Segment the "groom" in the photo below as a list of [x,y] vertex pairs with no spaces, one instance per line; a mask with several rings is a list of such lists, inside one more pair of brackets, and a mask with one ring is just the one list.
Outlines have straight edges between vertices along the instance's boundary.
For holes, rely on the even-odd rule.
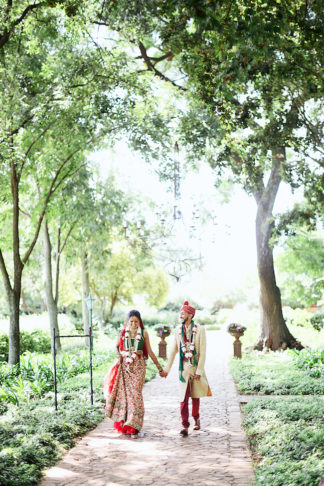
[[183,437],[188,436],[189,422],[189,396],[192,400],[192,414],[195,423],[194,430],[200,430],[200,417],[199,413],[200,401],[200,397],[211,396],[211,392],[207,380],[204,369],[206,354],[206,335],[204,327],[194,322],[195,308],[191,307],[188,301],[185,301],[180,312],[180,318],[181,324],[176,328],[173,345],[167,365],[164,371],[166,377],[171,368],[177,352],[179,352],[179,374],[180,396],[181,401],[180,406],[180,410],[183,429],[179,432]]

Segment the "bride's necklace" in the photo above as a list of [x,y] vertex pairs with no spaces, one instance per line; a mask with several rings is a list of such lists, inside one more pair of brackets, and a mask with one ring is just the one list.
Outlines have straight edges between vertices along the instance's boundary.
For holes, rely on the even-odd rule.
[[[126,359],[126,363],[130,364],[133,362],[137,355],[138,346],[139,342],[141,339],[142,335],[140,326],[138,326],[136,334],[131,331],[128,325],[125,330],[124,341],[125,345],[127,342],[127,350],[123,350],[122,354]],[[134,345],[133,347],[131,341],[132,337],[135,341]],[[133,333],[133,338],[132,336]]]

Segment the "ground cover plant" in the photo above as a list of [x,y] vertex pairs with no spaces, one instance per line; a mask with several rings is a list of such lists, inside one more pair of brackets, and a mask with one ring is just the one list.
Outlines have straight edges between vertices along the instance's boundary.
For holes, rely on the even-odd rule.
[[255,464],[256,474],[255,486],[267,485],[276,486],[318,486],[323,477],[324,465],[324,399],[320,397],[302,397],[294,398],[264,397],[262,398],[254,398],[243,408],[245,417],[243,423],[244,428],[248,436]]
[[[22,359],[21,373],[15,368],[11,370],[6,365],[2,365],[0,378],[2,382],[0,413],[0,486],[29,486],[38,484],[43,469],[55,463],[65,450],[73,446],[75,440],[81,435],[94,428],[104,418],[102,384],[104,376],[115,359],[112,341],[94,352],[93,360],[94,406],[90,404],[89,367],[89,354],[87,349],[75,349],[58,356],[58,394],[59,404],[58,411],[54,412],[53,375],[51,355],[39,355],[28,353]],[[147,364],[146,382],[156,376],[156,368],[150,360]]]
[[[239,392],[246,394],[287,395],[319,395],[324,394],[324,379],[315,372],[315,368],[301,367],[298,363],[307,355],[310,363],[311,359],[310,356],[316,356],[321,352],[317,350],[311,351],[306,349],[300,353],[287,350],[280,353],[270,352],[265,355],[257,351],[243,355],[242,360],[237,360],[233,359],[230,366],[232,374],[237,385]],[[320,354],[324,357],[324,353]]]
[[[322,343],[323,334],[311,328],[310,323],[305,323],[303,315],[299,322],[295,321],[296,329],[300,334],[300,341],[314,345],[300,351],[292,350],[263,354],[256,351],[244,353],[241,360],[231,359],[230,368],[240,393],[270,395],[265,397],[253,397],[243,409],[244,417],[243,425],[248,436],[256,473],[256,486],[266,485],[277,486],[317,486],[323,477],[324,463],[324,398],[318,395],[324,395],[324,347]],[[252,344],[256,336],[252,326],[246,344]],[[301,395],[292,397],[270,396],[272,395]],[[315,341],[320,347],[314,347]]]

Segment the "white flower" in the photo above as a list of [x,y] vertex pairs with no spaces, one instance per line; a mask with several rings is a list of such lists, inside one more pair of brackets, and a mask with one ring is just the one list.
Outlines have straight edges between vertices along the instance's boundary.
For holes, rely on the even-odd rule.
[[194,344],[190,344],[190,350],[193,351],[194,349]]
[[139,335],[137,335],[136,338],[137,341],[140,341],[141,340],[141,336]]
[[136,353],[134,352],[131,356],[132,359],[135,359],[136,357]]
[[128,338],[129,337],[129,333],[127,331],[125,334],[125,338]]
[[131,363],[132,361],[130,357],[127,357],[126,359],[126,363]]

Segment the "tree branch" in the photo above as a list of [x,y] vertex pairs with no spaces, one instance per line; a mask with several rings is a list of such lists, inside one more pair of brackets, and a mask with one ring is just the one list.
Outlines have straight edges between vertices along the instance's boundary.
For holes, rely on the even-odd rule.
[[[27,262],[30,255],[37,241],[41,227],[41,225],[45,215],[48,203],[52,195],[62,183],[69,175],[69,173],[65,174],[60,181],[56,184],[60,174],[67,163],[80,149],[79,147],[69,155],[62,163],[57,170],[54,178],[53,178],[46,196],[41,213],[38,220],[34,237],[22,261],[23,265]],[[78,171],[77,170],[70,174],[71,176]],[[78,170],[82,167],[80,166]]]
[[[8,42],[11,34],[14,28],[15,27],[22,22],[29,12],[38,8],[45,5],[47,3],[43,2],[39,2],[41,3],[28,5],[22,13],[20,17],[13,22],[12,23],[9,28],[9,29],[5,27],[3,33],[0,38],[0,49]],[[12,1],[8,1],[7,8],[7,14],[12,6]]]
[[262,203],[265,211],[269,214],[271,214],[273,209],[274,204],[278,190],[281,181],[280,168],[286,157],[285,151],[285,147],[279,147],[272,150],[272,165],[270,174],[269,179],[262,196]]
[[12,291],[12,287],[10,281],[10,279],[5,263],[1,249],[0,250],[0,267],[4,282],[7,294],[8,296]]
[[60,253],[62,253],[63,252],[68,240],[68,239],[72,232],[77,222],[78,221],[74,221],[71,226],[65,238],[62,247],[61,245]]
[[[54,121],[52,121],[35,139],[30,145],[27,150],[25,154],[25,158],[27,158],[32,148],[35,144],[37,141],[41,139],[44,134],[45,136],[45,134],[54,123]],[[20,171],[21,173],[21,170]]]
[[177,84],[172,80],[163,74],[163,73],[156,69],[155,65],[151,62],[151,58],[147,55],[147,51],[145,47],[142,42],[139,41],[138,46],[140,50],[141,54],[141,56],[147,66],[147,70],[152,72],[158,77],[164,81],[170,83],[177,88],[181,90],[186,92],[188,90],[187,89]]

